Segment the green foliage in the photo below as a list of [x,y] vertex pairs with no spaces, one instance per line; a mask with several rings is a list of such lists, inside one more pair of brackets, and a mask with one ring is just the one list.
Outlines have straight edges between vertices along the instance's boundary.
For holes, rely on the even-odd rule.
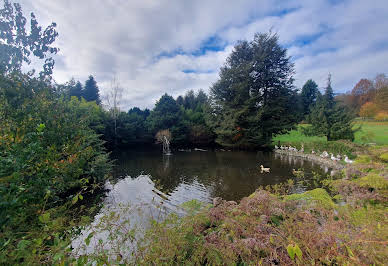
[[166,94],[164,94],[157,102],[154,108],[147,119],[147,123],[149,127],[154,136],[159,130],[169,129],[172,135],[172,139],[171,143],[179,145],[179,144],[183,144],[186,139],[187,129],[183,122],[182,116],[182,112],[179,106],[174,99],[174,98]]
[[294,194],[288,195],[284,197],[284,200],[288,201],[297,200],[301,200],[306,201],[307,205],[313,204],[317,204],[320,206],[327,208],[333,208],[336,206],[332,199],[325,189],[319,188],[313,190],[305,192],[301,194]]
[[318,92],[319,94],[318,85],[311,79],[306,82],[302,88],[301,95],[303,110],[303,115],[305,116],[309,115],[311,107],[314,105],[317,98]]
[[286,50],[278,45],[278,38],[276,34],[268,33],[266,34],[256,34],[252,42],[243,41],[237,44],[221,70],[220,78],[211,88],[211,98],[208,123],[217,135],[216,142],[222,145],[237,147],[255,147],[270,143],[273,134],[283,133],[293,128],[296,120],[294,104],[296,95],[293,89],[293,66],[286,54]]
[[328,141],[334,140],[345,139],[353,141],[354,139],[354,133],[359,129],[353,129],[353,121],[354,117],[352,113],[348,110],[346,106],[336,103],[334,99],[334,94],[331,85],[330,75],[329,74],[328,83],[324,95],[319,95],[315,104],[312,108],[308,119],[311,124],[311,128],[304,129],[306,133],[310,135],[312,131],[315,135],[322,136],[326,136]]
[[[388,123],[384,122],[376,122],[356,121],[353,127],[354,129],[361,128],[359,131],[355,132],[355,138],[354,143],[361,144],[371,143],[375,143],[378,145],[388,144],[388,135],[385,133],[388,132]],[[273,143],[277,144],[279,140],[282,144],[293,143],[307,143],[319,141],[326,142],[327,138],[324,136],[314,136],[315,132],[305,132],[307,127],[308,131],[313,128],[303,124],[298,126],[297,130],[292,130],[286,134],[276,135],[273,139]]]
[[78,98],[80,100],[83,95],[83,88],[82,84],[78,81],[74,84],[69,84],[69,95],[70,97],[74,96]]
[[5,74],[20,70],[23,63],[31,64],[31,60],[30,57],[31,53],[36,57],[44,61],[43,69],[40,73],[41,77],[48,77],[52,74],[52,70],[54,66],[54,59],[49,55],[57,53],[59,49],[52,46],[58,35],[56,29],[56,23],[51,23],[48,27],[43,30],[39,25],[35,16],[32,12],[30,22],[31,28],[29,32],[26,31],[27,20],[24,16],[22,10],[21,5],[17,3],[12,4],[8,0],[4,0],[4,4],[2,9],[0,9],[0,26],[1,30],[0,39],[0,74]]
[[359,156],[358,156],[355,162],[355,163],[360,164],[366,164],[371,162],[372,158],[368,155],[361,155]]
[[384,161],[387,162],[388,162],[388,153],[384,153],[380,155],[379,158]]
[[287,249],[287,251],[291,259],[294,260],[296,254],[297,258],[301,258],[302,256],[302,252],[298,245],[299,244],[289,244],[286,249]]
[[99,89],[95,80],[93,76],[90,75],[88,79],[85,83],[85,85],[82,93],[82,97],[84,97],[86,101],[94,101],[98,104],[102,103],[101,102],[99,94]]
[[362,187],[364,187],[376,189],[388,189],[388,180],[381,176],[377,174],[370,174],[368,175],[360,178],[355,182]]
[[[211,129],[206,123],[206,116],[205,111],[208,107],[208,98],[206,94],[200,89],[196,95],[192,90],[188,91],[184,97],[180,96],[182,100],[179,100],[181,108],[183,122],[188,131],[186,142],[186,146],[206,146],[212,144],[214,141],[214,134]],[[180,98],[177,98],[177,103]]]
[[141,110],[135,107],[126,112],[119,112],[115,124],[109,112],[104,112],[102,115],[102,122],[96,130],[100,135],[101,133],[103,139],[107,142],[107,146],[113,148],[128,147],[126,146],[136,145],[151,144],[155,142],[147,124],[147,119],[150,113],[149,109]]
[[75,97],[68,102],[64,97],[59,97],[52,86],[20,74],[8,77],[0,76],[0,207],[2,215],[0,217],[0,245],[10,241],[6,250],[17,245],[21,248],[16,252],[3,253],[1,263],[8,260],[16,262],[35,255],[28,252],[21,254],[21,250],[27,251],[32,245],[33,234],[55,221],[68,210],[69,205],[83,199],[83,194],[89,193],[104,183],[110,172],[111,164],[99,138],[93,130],[88,127],[94,119],[92,115],[101,111],[95,104],[80,101]]

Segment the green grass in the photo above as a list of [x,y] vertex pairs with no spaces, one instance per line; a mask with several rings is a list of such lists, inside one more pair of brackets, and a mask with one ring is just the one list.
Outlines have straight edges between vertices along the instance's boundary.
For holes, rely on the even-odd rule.
[[[381,145],[388,144],[388,122],[381,122],[361,121],[357,121],[354,128],[361,126],[361,130],[357,131],[355,135],[355,143],[361,144],[370,143],[376,143],[377,145]],[[292,143],[299,142],[308,143],[318,141],[326,141],[326,137],[310,136],[304,136],[301,132],[300,128],[305,125],[299,125],[297,130],[293,130],[286,134],[280,135],[273,138],[273,143],[277,144],[279,140],[281,143],[285,143],[289,142]]]
[[302,134],[301,129],[304,125],[299,125],[297,130],[292,130],[288,133],[287,134],[279,135],[273,138],[273,142],[276,144],[279,140],[281,143],[285,143],[290,142],[290,143],[301,142],[306,143],[318,141],[326,141],[326,137],[312,136],[306,136]]
[[361,130],[357,132],[356,131],[355,139],[355,143],[363,144],[364,143],[377,143],[375,144],[381,145],[388,144],[388,122],[380,122],[360,121],[356,123],[357,126],[361,125]]

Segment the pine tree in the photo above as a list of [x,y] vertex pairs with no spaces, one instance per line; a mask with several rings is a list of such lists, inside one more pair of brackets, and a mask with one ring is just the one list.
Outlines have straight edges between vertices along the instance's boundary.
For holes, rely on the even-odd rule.
[[318,87],[316,83],[312,80],[311,79],[307,81],[302,88],[301,94],[301,98],[303,109],[303,115],[306,116],[310,113],[310,110],[317,98],[318,92]]
[[184,144],[186,139],[187,129],[183,123],[181,110],[179,106],[172,96],[165,94],[156,102],[155,107],[147,118],[147,123],[153,135],[154,134],[161,130],[170,130],[172,137],[172,144]]
[[96,101],[97,104],[100,104],[101,102],[99,94],[99,89],[95,80],[93,76],[91,74],[88,79],[85,83],[85,86],[82,95],[84,97],[86,101]]
[[82,85],[78,80],[77,83],[73,86],[70,87],[69,94],[71,98],[71,96],[75,96],[79,99],[81,99],[83,92],[83,87]]
[[325,89],[325,95],[318,94],[317,100],[314,106],[311,110],[311,114],[309,116],[309,121],[312,125],[307,131],[312,131],[316,135],[321,135],[326,136],[328,141],[343,139],[354,140],[354,134],[356,130],[353,130],[352,126],[353,116],[349,109],[346,106],[336,103],[334,97],[334,93],[331,84],[331,75],[329,75],[328,80],[327,86]]
[[238,43],[222,68],[220,74],[220,78],[210,89],[210,113],[208,123],[213,129],[217,135],[216,143],[227,146],[253,147],[268,144],[274,134],[282,133],[292,128],[297,121],[292,100],[294,95],[293,80],[294,67],[287,55],[287,50],[278,44],[278,35],[270,33],[256,34],[252,42],[242,41]]

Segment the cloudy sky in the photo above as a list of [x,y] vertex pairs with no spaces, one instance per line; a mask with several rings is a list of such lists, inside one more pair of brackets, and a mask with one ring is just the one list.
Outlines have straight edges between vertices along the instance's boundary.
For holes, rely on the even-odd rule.
[[59,35],[56,44],[61,49],[56,58],[54,77],[57,82],[67,82],[71,77],[84,82],[91,73],[97,81],[103,95],[109,87],[110,81],[115,75],[124,89],[121,108],[126,109],[136,106],[152,108],[156,100],[165,92],[176,97],[190,89],[196,90],[201,88],[207,91],[213,82],[217,80],[219,69],[237,41],[242,39],[251,40],[255,32],[266,32],[271,29],[279,34],[281,45],[287,48],[296,69],[296,86],[301,87],[306,80],[312,78],[323,88],[328,72],[332,73],[334,92],[342,92],[350,90],[360,78],[372,78],[378,73],[388,73],[388,0],[302,0],[298,1],[268,0],[240,0],[236,1],[216,0],[129,0],[19,0],[26,15],[33,10],[40,24],[45,26],[54,21],[58,24],[57,28]]

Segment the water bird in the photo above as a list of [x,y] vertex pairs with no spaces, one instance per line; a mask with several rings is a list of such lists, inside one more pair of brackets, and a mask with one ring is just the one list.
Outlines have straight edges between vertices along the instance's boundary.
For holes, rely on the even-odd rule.
[[260,165],[261,169],[261,173],[265,172],[269,173],[270,172],[270,168],[266,168],[262,165]]
[[337,159],[331,152],[331,160],[334,161],[339,161],[338,157]]
[[315,152],[312,148],[311,154],[315,154]]
[[329,155],[327,151],[324,151],[320,156],[320,157],[325,158],[327,158]]
[[343,157],[339,154],[337,154],[336,158],[339,160],[343,159],[341,158]]
[[280,148],[276,145],[275,144],[275,149],[279,149]]
[[351,163],[349,164],[353,163],[353,160],[351,160],[346,156],[348,155],[345,155],[345,159],[343,160],[347,163]]

